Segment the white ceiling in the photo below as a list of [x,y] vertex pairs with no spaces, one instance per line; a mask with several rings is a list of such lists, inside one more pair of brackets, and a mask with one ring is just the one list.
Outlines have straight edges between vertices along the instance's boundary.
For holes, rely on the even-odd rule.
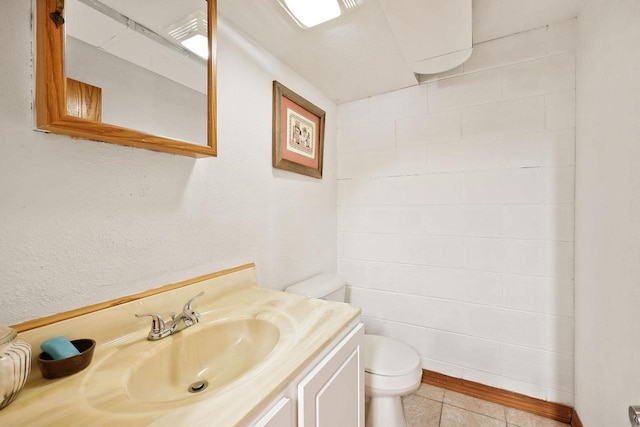
[[433,74],[451,70],[466,61],[472,53],[472,0],[377,0],[386,16],[397,43],[411,69],[414,73]]
[[218,14],[245,33],[253,40],[315,85],[334,101],[339,103],[367,96],[373,93],[381,93],[417,84],[417,80],[405,61],[402,53],[398,47],[384,13],[376,0],[362,0],[360,6],[339,18],[306,30],[301,29],[275,0],[218,0]]
[[[377,0],[360,0],[359,7],[334,20],[310,29],[304,30],[297,26],[276,0],[218,0],[218,14],[257,43],[311,82],[338,104],[418,84],[418,80],[407,63],[384,12]],[[473,40],[474,44],[572,18],[577,15],[581,0],[473,0]],[[425,31],[425,40],[432,40],[426,27],[415,31]],[[398,1],[398,7],[410,3]],[[428,1],[448,1],[444,0],[423,0]]]

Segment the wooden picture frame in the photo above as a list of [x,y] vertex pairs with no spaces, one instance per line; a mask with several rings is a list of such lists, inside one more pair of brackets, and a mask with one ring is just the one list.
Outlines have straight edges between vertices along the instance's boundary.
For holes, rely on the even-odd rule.
[[325,120],[325,112],[321,109],[275,80],[273,81],[272,167],[285,170],[322,179]]

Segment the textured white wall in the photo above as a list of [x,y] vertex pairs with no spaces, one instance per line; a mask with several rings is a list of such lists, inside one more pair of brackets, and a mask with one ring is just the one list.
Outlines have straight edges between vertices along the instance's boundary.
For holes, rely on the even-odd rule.
[[553,401],[573,404],[573,307],[575,96],[575,19],[567,21],[476,45],[470,60],[454,71],[428,79],[420,86],[346,104],[338,107],[338,270],[350,283],[350,301],[362,307],[368,331],[392,336],[414,345],[421,355],[424,368]]
[[640,343],[637,338],[640,325],[640,55],[638,47],[640,40],[640,3],[636,0],[587,0],[579,15],[577,79],[576,254],[576,408],[585,426],[629,426],[627,406],[640,404]]
[[[335,105],[311,85],[225,25],[221,25],[219,47],[218,158],[195,159],[35,132],[32,125],[31,2],[18,1],[7,4],[0,16],[1,55],[0,108],[0,324],[10,324],[95,303],[245,263],[256,262],[261,286],[279,288],[322,271],[336,271]],[[271,162],[272,79],[276,79],[327,111],[324,179],[320,180],[272,169]]]

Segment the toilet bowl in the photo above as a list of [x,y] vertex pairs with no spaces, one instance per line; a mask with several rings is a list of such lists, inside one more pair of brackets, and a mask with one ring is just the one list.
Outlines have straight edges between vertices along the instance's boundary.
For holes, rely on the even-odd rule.
[[364,355],[365,359],[365,394],[369,399],[366,418],[366,427],[399,427],[406,426],[401,397],[415,391],[421,383],[422,371],[419,357],[415,350],[406,344],[387,337],[376,335],[365,335]]
[[[366,427],[406,427],[401,397],[410,394],[418,388],[421,382],[422,372],[419,355],[413,348],[406,344],[394,339],[378,335],[364,335],[365,394],[368,400],[366,418]],[[346,281],[336,276],[328,274],[322,274],[287,287],[285,291],[315,298],[344,302]]]

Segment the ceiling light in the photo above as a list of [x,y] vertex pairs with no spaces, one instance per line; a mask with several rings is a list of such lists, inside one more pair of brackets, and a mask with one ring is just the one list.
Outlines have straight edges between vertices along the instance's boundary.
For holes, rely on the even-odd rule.
[[202,58],[206,60],[209,55],[207,14],[203,11],[199,10],[190,14],[184,18],[178,21],[169,27],[166,32],[169,37],[176,45],[180,45]]
[[303,28],[309,28],[338,17],[341,13],[341,9],[338,0],[278,0],[279,2],[298,24]]
[[208,59],[209,53],[208,38],[200,34],[197,34],[180,42],[183,46],[204,59]]

